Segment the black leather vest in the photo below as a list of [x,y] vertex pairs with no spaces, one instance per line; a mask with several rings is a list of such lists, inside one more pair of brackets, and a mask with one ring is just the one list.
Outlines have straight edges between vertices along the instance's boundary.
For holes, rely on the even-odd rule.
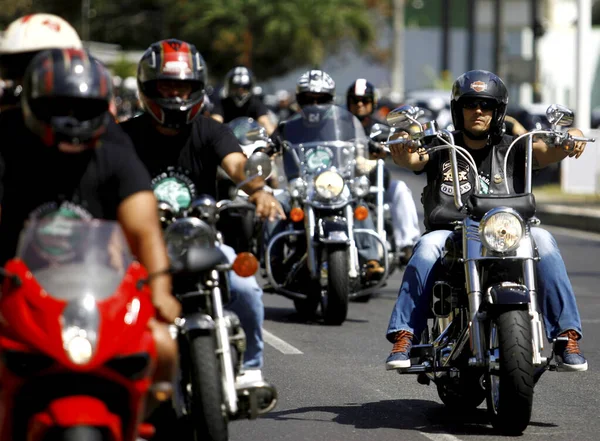
[[[421,200],[424,206],[426,230],[453,229],[451,222],[465,218],[464,212],[460,212],[454,205],[452,175],[448,150],[438,151],[438,159],[428,166],[438,167],[427,171],[428,183],[423,192]],[[483,157],[478,164],[480,185],[480,193],[487,194],[506,194],[503,167],[504,160],[507,150],[514,138],[505,134],[500,142],[493,146],[484,147],[492,153]],[[516,153],[521,150],[517,144],[510,153],[506,175],[511,193],[522,193],[524,188],[524,181],[522,176],[514,179],[514,173],[516,161],[521,161],[524,165],[524,155]],[[458,155],[459,173],[462,201],[466,204],[467,199],[472,195],[475,189],[474,173],[464,159]],[[456,139],[457,145],[464,145],[460,140]]]

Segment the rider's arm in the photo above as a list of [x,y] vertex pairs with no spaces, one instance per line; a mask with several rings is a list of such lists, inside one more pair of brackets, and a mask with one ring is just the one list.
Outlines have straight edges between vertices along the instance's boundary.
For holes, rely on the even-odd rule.
[[270,135],[275,131],[276,127],[269,116],[269,111],[265,104],[257,97],[253,96],[251,99],[250,106],[248,110],[248,116],[255,118],[258,123],[266,129],[268,135]]
[[[578,143],[575,145],[579,145],[579,151],[575,154],[567,152],[563,149],[552,146],[548,146],[543,140],[538,139],[534,141],[533,146],[534,166],[537,168],[543,168],[551,164],[559,162],[566,158],[568,156],[574,156],[579,157],[585,147],[585,143]],[[578,128],[572,128],[567,131],[573,136],[583,137],[583,133]]]
[[224,121],[224,115],[223,108],[220,97],[216,96],[213,103],[214,104],[211,113],[210,117],[215,120],[221,123],[225,122]]
[[261,125],[266,129],[268,135],[270,135],[275,131],[276,127],[271,120],[268,115],[263,115],[259,117],[258,116],[257,122]]

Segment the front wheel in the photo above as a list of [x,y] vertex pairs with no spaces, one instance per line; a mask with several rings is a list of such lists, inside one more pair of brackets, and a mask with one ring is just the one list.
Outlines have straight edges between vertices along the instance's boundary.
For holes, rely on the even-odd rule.
[[345,320],[347,316],[348,308],[350,284],[348,256],[349,251],[347,247],[332,247],[327,250],[328,273],[327,274],[327,293],[323,298],[323,315],[325,323],[329,325],[341,325]]
[[190,343],[191,381],[192,390],[191,403],[191,421],[194,428],[196,440],[228,441],[228,419],[224,404],[220,366],[216,348],[216,340],[214,334],[203,334],[193,337]]
[[489,331],[490,353],[497,361],[490,366],[490,371],[486,374],[487,404],[488,411],[493,427],[506,435],[519,435],[524,431],[530,422],[533,400],[534,378],[533,355],[531,326],[528,311],[524,310],[512,310],[500,314],[491,321]]

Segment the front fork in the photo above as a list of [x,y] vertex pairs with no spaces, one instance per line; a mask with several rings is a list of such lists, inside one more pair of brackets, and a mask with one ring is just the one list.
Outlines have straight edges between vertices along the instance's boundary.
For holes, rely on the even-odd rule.
[[[320,277],[320,273],[319,262],[317,258],[315,242],[317,240],[316,235],[316,217],[313,207],[309,205],[305,205],[305,229],[307,244],[307,266],[313,279]],[[357,248],[354,235],[354,222],[352,206],[349,203],[344,209],[346,219],[347,227],[346,233],[348,238],[349,254],[349,274],[350,278],[357,278],[359,269],[358,249]]]
[[[488,342],[487,342],[484,323],[487,319],[486,315],[480,311],[483,296],[480,280],[480,272],[476,261],[472,260],[474,253],[474,247],[479,248],[477,254],[481,256],[481,243],[473,241],[468,233],[463,233],[463,241],[466,259],[464,263],[466,278],[470,316],[470,346],[474,357],[469,360],[470,365],[481,367],[487,365]],[[523,259],[522,263],[524,279],[524,284],[530,295],[528,310],[531,321],[533,356],[533,366],[539,366],[547,360],[542,355],[544,338],[542,324],[537,306],[537,295],[535,279],[534,257]],[[524,252],[533,257],[533,246]],[[463,227],[467,232],[469,227],[468,223]]]
[[213,317],[215,324],[217,343],[217,355],[220,359],[222,378],[222,386],[226,408],[230,415],[234,415],[238,412],[237,397],[237,392],[235,388],[235,377],[230,345],[229,338],[228,324],[224,314],[221,292],[219,285],[219,274],[217,270],[211,271],[211,277],[213,284],[211,291],[211,298],[213,306]]

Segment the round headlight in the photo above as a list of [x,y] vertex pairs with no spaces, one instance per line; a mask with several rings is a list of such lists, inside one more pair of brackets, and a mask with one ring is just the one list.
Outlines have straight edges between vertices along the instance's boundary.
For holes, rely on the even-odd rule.
[[482,243],[487,248],[495,252],[504,253],[514,250],[518,245],[524,233],[524,225],[522,219],[516,213],[508,211],[496,211],[494,210],[483,217],[479,226],[479,231]]
[[365,196],[369,193],[370,188],[370,184],[369,179],[365,176],[359,176],[361,177],[354,178],[351,186],[353,194],[357,197],[361,198]]
[[174,222],[165,229],[164,236],[169,257],[173,262],[185,254],[190,245],[196,245],[208,248],[215,247],[215,237],[212,228],[205,222],[196,218],[189,217],[179,219]]
[[302,199],[306,196],[307,190],[307,183],[304,179],[300,178],[295,178],[297,179],[292,179],[289,183],[289,192],[292,198],[298,198]]
[[343,177],[339,174],[333,171],[325,171],[317,176],[314,183],[315,184],[315,188],[319,196],[325,199],[332,199],[338,197],[342,192],[344,188],[344,181]]
[[89,362],[92,356],[93,350],[91,342],[86,338],[82,336],[76,336],[69,341],[65,346],[67,354],[73,363],[81,365]]

